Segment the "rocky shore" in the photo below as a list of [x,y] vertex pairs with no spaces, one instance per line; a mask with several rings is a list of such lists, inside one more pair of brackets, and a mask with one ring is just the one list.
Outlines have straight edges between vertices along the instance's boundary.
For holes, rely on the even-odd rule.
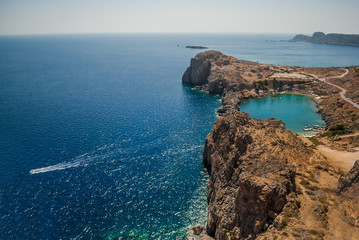
[[241,60],[223,54],[217,51],[208,51],[197,54],[191,61],[190,65],[185,72],[182,78],[183,84],[189,85],[206,91],[211,94],[220,94],[223,96],[222,101],[222,106],[218,111],[219,115],[223,115],[228,109],[238,109],[238,106],[243,99],[258,98],[277,93],[288,93],[309,95],[314,97],[319,109],[319,113],[326,122],[328,127],[338,124],[344,124],[349,127],[354,129],[359,130],[359,112],[355,107],[341,98],[338,89],[322,82],[318,79],[327,78],[332,82],[348,89],[347,95],[355,101],[359,103],[359,68],[354,66],[348,68],[348,77],[342,78],[335,78],[335,76],[340,76],[345,70],[345,68],[337,68],[295,67],[264,64]]
[[[221,117],[216,120],[212,130],[206,138],[203,156],[203,161],[210,174],[207,190],[208,208],[207,224],[203,227],[197,226],[192,229],[188,239],[352,239],[359,235],[358,220],[359,215],[357,188],[359,176],[357,163],[347,176],[339,169],[329,164],[328,160],[311,145],[304,142],[294,134],[285,129],[284,123],[274,118],[264,120],[250,119],[249,115],[239,110],[241,100],[260,97],[279,92],[305,94],[315,96],[322,115],[329,126],[342,122],[346,112],[357,114],[356,109],[352,109],[349,104],[337,97],[338,90],[317,80],[319,78],[339,75],[343,72],[341,68],[307,68],[270,65],[238,60],[215,51],[206,51],[193,58],[189,67],[183,75],[183,83],[199,88],[212,94],[223,94],[222,107],[217,111]],[[355,117],[344,121],[354,129],[359,120]],[[349,70],[355,72],[355,68]]]

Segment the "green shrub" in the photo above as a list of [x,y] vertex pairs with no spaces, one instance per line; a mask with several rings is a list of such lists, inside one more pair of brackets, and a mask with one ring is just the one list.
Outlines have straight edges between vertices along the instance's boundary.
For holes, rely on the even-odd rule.
[[349,132],[344,125],[340,124],[336,124],[338,125],[335,125],[329,128],[329,129],[326,134],[329,136],[332,136],[344,134]]
[[345,126],[341,124],[338,124],[329,128],[330,131],[344,131],[345,130]]

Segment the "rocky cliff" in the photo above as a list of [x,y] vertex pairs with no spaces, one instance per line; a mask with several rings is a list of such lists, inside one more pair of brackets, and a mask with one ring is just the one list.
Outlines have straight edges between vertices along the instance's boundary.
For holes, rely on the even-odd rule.
[[291,133],[285,129],[284,123],[274,118],[263,120],[251,119],[247,113],[231,110],[215,122],[212,132],[206,138],[204,153],[204,162],[211,175],[207,188],[208,203],[207,234],[217,239],[235,239],[254,238],[259,234],[265,231],[271,226],[286,204],[290,193],[295,192],[295,168],[293,164],[300,158],[306,158],[311,151],[306,149],[302,142]]
[[207,234],[195,239],[261,239],[358,239],[359,233],[359,209],[358,205],[359,175],[359,160],[350,172],[340,177],[338,186],[336,186],[341,171],[328,164],[328,160],[316,151],[314,146],[310,146],[286,129],[284,123],[272,117],[266,120],[250,119],[249,114],[231,109],[215,121],[213,129],[206,138],[203,156],[204,165],[209,169],[210,177],[207,188],[208,211],[207,224],[204,231]]
[[[337,188],[337,193],[341,196],[340,200],[345,216],[347,216],[349,223],[359,229],[359,203],[358,205],[359,199],[359,160],[357,160],[354,165],[352,169],[346,174],[340,177]],[[356,236],[359,236],[359,230]]]
[[238,109],[238,103],[244,98],[252,98],[266,95],[262,93],[255,92],[256,86],[255,82],[259,81],[265,76],[272,74],[274,72],[266,65],[247,61],[239,60],[216,51],[207,51],[198,54],[192,59],[190,65],[185,72],[182,78],[182,83],[189,85],[199,87],[203,90],[207,91],[211,94],[223,94],[222,105],[218,112],[221,115],[230,109]]
[[337,190],[339,194],[345,192],[350,192],[348,191],[354,192],[358,192],[359,190],[359,160],[357,160],[352,168],[349,173],[341,177],[338,182],[338,186]]
[[243,68],[247,68],[242,63],[256,65],[257,68],[261,68],[260,64],[253,63],[245,61],[241,61],[232,57],[223,54],[217,51],[207,51],[198,54],[192,59],[190,65],[185,72],[182,78],[182,83],[195,86],[202,86],[203,89],[208,90],[212,94],[221,94],[225,91],[236,91],[240,89],[252,89],[253,80],[245,78],[240,74],[245,72]]
[[[188,239],[264,239],[356,239],[352,236],[359,236],[359,208],[352,207],[357,205],[358,166],[339,181],[338,191],[337,184],[340,171],[329,164],[327,159],[315,150],[316,146],[307,139],[306,143],[286,129],[284,123],[279,120],[272,118],[266,120],[250,119],[248,114],[239,111],[239,104],[242,99],[255,98],[282,91],[306,94],[319,94],[318,101],[321,113],[329,124],[336,124],[343,121],[343,117],[354,112],[340,98],[336,89],[315,79],[342,75],[343,68],[309,68],[268,65],[238,60],[215,51],[199,53],[193,60],[183,76],[183,83],[198,87],[211,93],[222,94],[222,106],[218,111],[220,118],[215,121],[213,129],[206,139],[203,155],[204,164],[210,173],[210,177],[207,188],[208,208],[207,224],[205,228],[197,226],[192,229]],[[356,118],[347,118],[349,124],[355,123]],[[351,72],[356,73],[353,66]],[[335,191],[341,194],[336,196]],[[335,99],[336,104],[332,104]]]

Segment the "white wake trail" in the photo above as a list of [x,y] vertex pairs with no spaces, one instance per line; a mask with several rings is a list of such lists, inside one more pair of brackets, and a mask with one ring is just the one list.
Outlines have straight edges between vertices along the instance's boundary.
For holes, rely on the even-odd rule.
[[84,154],[77,157],[74,161],[61,163],[50,166],[34,169],[30,170],[30,174],[34,174],[43,173],[61,170],[83,166],[87,165],[91,162],[97,159],[102,158],[102,159],[111,154],[112,154],[112,152],[108,150],[108,146],[104,146],[104,147],[99,148],[91,154],[91,155],[98,151],[102,152],[107,151],[109,151],[104,154],[95,154],[95,156],[89,156],[89,153]]
[[85,163],[89,161],[88,159],[80,159],[73,162],[62,163],[46,167],[35,169],[30,170],[30,174],[35,174],[49,172],[58,170],[62,170],[70,168],[78,167],[87,164]]

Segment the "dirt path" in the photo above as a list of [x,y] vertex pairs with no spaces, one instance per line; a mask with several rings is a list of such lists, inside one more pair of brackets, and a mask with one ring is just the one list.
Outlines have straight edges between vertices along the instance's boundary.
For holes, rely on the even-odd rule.
[[343,99],[351,104],[358,109],[359,109],[359,104],[358,104],[354,102],[349,98],[347,98],[345,94],[346,94],[347,90],[339,86],[334,84],[327,81],[327,79],[342,78],[349,73],[349,70],[347,69],[345,69],[345,73],[339,76],[330,77],[326,78],[319,78],[319,80],[325,83],[335,87],[341,90],[340,94],[342,98]]
[[340,135],[340,138],[346,138],[350,137],[357,136],[359,135],[359,132],[355,132],[357,133],[342,135]]

